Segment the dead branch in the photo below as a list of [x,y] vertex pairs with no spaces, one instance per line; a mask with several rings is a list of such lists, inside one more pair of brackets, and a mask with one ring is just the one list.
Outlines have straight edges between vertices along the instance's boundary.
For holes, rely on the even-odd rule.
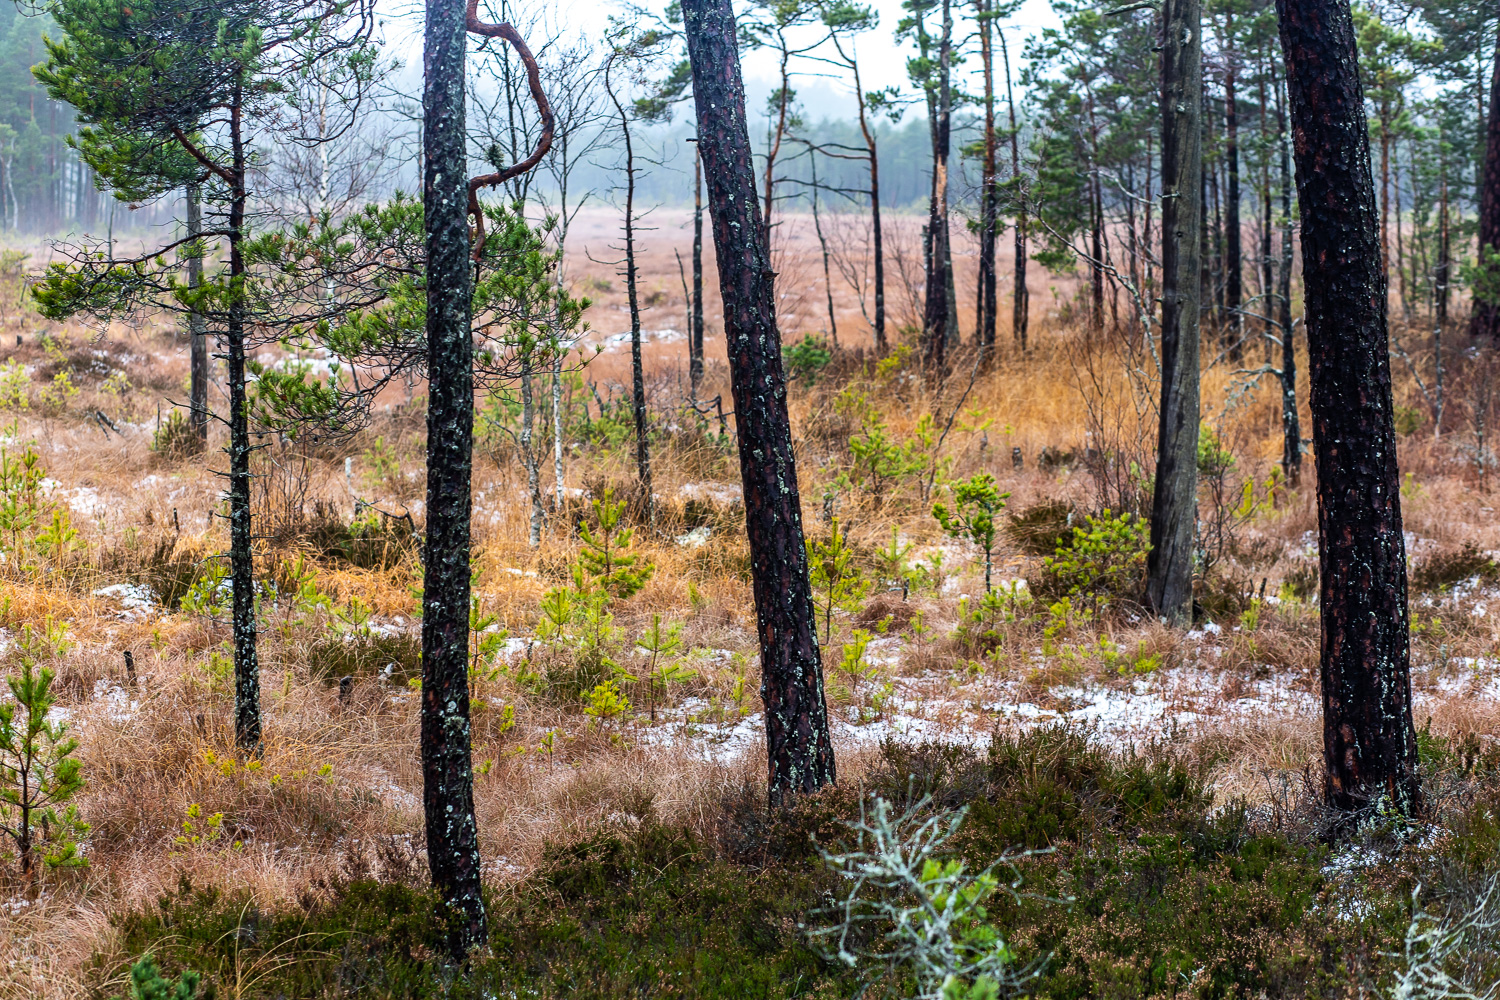
[[475,219],[475,239],[472,254],[476,262],[480,259],[485,241],[484,224],[477,193],[481,188],[499,185],[534,168],[551,148],[554,134],[554,114],[542,88],[538,63],[520,34],[507,22],[492,24],[480,20],[478,16],[478,0],[469,0],[467,8],[467,31],[488,38],[499,38],[507,42],[515,49],[525,68],[530,93],[537,106],[542,128],[536,147],[527,158],[505,169],[471,178],[468,183],[468,211]]

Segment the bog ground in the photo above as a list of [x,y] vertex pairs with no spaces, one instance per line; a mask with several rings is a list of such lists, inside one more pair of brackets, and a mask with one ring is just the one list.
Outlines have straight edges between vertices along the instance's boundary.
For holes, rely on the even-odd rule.
[[[56,672],[54,720],[79,742],[83,867],[45,869],[33,880],[6,861],[0,917],[0,991],[9,996],[105,996],[122,991],[130,962],[150,950],[166,970],[197,969],[219,996],[841,996],[901,988],[898,976],[832,961],[810,937],[841,885],[817,851],[845,841],[870,796],[970,810],[950,848],[978,868],[1011,851],[1021,896],[994,898],[991,912],[1044,996],[1364,996],[1412,973],[1413,889],[1432,926],[1451,927],[1486,894],[1500,841],[1500,680],[1494,654],[1499,589],[1491,475],[1470,459],[1471,437],[1409,426],[1400,443],[1412,591],[1413,685],[1432,820],[1412,837],[1376,820],[1339,848],[1327,847],[1320,797],[1316,516],[1311,492],[1279,477],[1279,391],[1248,389],[1228,362],[1206,370],[1203,521],[1214,529],[1191,630],[1155,623],[1137,604],[1144,546],[1135,458],[1153,442],[1110,341],[1093,341],[1067,323],[1064,292],[1038,318],[1030,354],[1006,344],[985,368],[961,355],[946,382],[924,382],[905,348],[879,361],[853,337],[787,356],[798,376],[790,392],[840,784],[768,819],[754,623],[734,448],[686,397],[683,302],[672,272],[645,275],[656,502],[652,521],[635,486],[618,281],[580,261],[599,356],[566,380],[564,487],[533,550],[513,390],[480,400],[471,650],[476,800],[493,945],[468,979],[443,971],[426,896],[417,718],[424,417],[422,384],[386,392],[367,429],[340,441],[263,439],[254,459],[265,749],[248,760],[233,747],[219,450],[185,455],[172,429],[188,371],[183,336],[162,316],[100,330],[44,322],[20,299],[20,269],[5,276],[4,412],[3,656],[12,674],[26,657]],[[983,471],[1007,494],[986,595],[984,551],[943,531],[931,508]],[[575,573],[600,576],[601,545],[638,583],[578,597]],[[1475,931],[1464,960],[1494,974],[1493,922]],[[715,342],[702,398],[728,397]],[[810,266],[790,241],[784,275]]]

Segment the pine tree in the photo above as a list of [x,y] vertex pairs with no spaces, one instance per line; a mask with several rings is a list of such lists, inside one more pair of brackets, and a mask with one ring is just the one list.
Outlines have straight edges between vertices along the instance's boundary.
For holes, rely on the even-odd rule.
[[1387,331],[1388,281],[1381,265],[1378,210],[1372,178],[1368,132],[1356,54],[1354,23],[1347,0],[1277,0],[1296,156],[1318,496],[1326,794],[1331,807],[1349,814],[1380,805],[1410,817],[1423,811],[1411,707],[1407,586]]
[[801,507],[777,328],[770,259],[754,185],[754,165],[749,139],[734,17],[729,0],[686,0],[682,5],[719,274],[735,410],[761,656],[769,770],[768,797],[773,804],[787,803],[798,793],[814,791],[836,779],[801,519]]

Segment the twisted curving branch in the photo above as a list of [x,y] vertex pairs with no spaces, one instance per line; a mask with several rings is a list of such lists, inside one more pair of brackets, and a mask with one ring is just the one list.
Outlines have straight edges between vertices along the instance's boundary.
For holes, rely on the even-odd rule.
[[550,149],[554,135],[554,114],[542,88],[538,63],[521,36],[508,22],[493,24],[481,21],[478,16],[478,0],[467,0],[467,31],[485,37],[499,38],[507,42],[515,49],[525,68],[530,93],[537,106],[542,126],[542,132],[532,153],[525,159],[505,169],[471,178],[468,183],[468,211],[475,219],[475,239],[472,254],[475,261],[480,259],[485,241],[483,217],[477,194],[480,188],[495,186],[533,169]]

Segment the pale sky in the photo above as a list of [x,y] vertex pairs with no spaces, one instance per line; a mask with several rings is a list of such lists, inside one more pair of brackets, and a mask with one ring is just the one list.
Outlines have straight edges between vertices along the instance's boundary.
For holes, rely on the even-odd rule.
[[[869,91],[889,86],[908,88],[905,61],[912,53],[911,45],[898,45],[892,34],[901,14],[900,0],[871,0],[880,15],[880,27],[858,38],[858,51],[864,87]],[[387,0],[386,38],[391,51],[405,63],[403,77],[419,88],[421,57],[421,5],[410,0]],[[848,81],[837,77],[817,78],[817,64],[804,63],[794,84],[810,117],[842,117],[853,112]],[[565,32],[599,35],[605,19],[618,8],[606,0],[556,0],[546,5],[546,16]],[[1002,25],[1010,45],[1013,69],[1019,74],[1024,38],[1047,26],[1057,27],[1060,21],[1047,0],[1026,0],[1017,15]],[[752,113],[777,84],[777,60],[773,52],[764,50],[742,53],[742,66]],[[957,30],[965,30],[968,21],[958,18],[955,10]]]

